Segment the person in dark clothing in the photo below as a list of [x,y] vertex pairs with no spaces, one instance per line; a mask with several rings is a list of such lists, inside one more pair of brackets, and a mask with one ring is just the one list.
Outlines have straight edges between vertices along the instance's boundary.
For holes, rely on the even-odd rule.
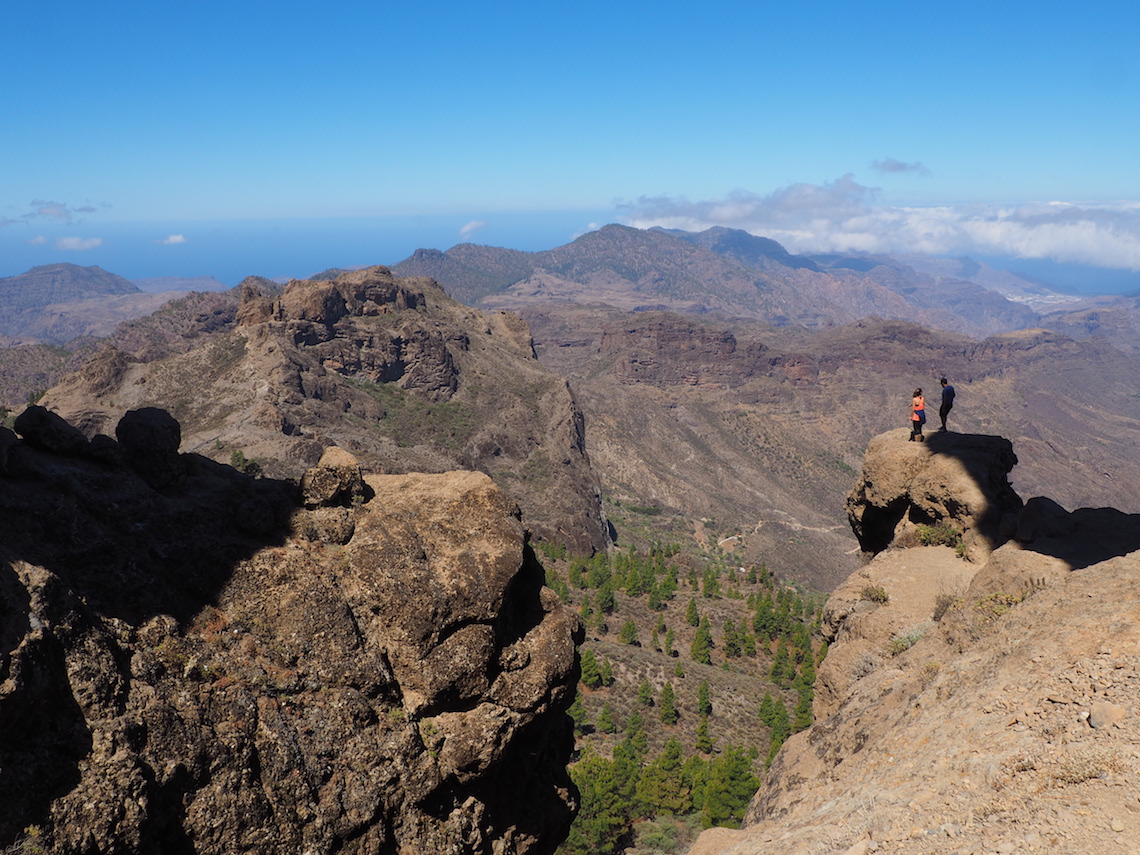
[[940,382],[942,388],[941,401],[939,412],[941,423],[940,431],[947,431],[946,419],[953,406],[956,393],[954,387],[948,383],[947,378],[941,377]]

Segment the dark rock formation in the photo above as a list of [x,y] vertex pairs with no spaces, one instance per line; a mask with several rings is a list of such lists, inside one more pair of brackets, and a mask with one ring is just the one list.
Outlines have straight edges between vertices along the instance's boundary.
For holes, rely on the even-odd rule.
[[[155,489],[131,467],[50,452],[6,434],[5,449],[23,463],[0,478],[0,849],[12,845],[33,825],[40,847],[59,853],[255,853],[549,853],[564,836],[577,803],[565,766],[573,746],[567,709],[575,692],[580,623],[544,585],[514,506],[484,474],[369,476],[365,485],[349,454],[330,449],[309,481],[307,510],[294,483],[252,478],[196,455],[179,455],[184,478]],[[126,418],[118,431],[129,460],[145,449],[169,451],[169,416],[147,413]]]
[[31,446],[60,454],[77,455],[83,454],[87,449],[88,441],[81,431],[71,425],[57,414],[49,411],[41,406],[33,405],[26,408],[16,419],[14,423],[15,429]]

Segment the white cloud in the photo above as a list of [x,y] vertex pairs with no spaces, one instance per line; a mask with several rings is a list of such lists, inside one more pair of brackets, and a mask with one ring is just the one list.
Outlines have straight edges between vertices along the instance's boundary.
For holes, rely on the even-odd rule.
[[186,243],[185,237],[181,234],[171,234],[165,238],[157,241],[156,242],[163,245],[177,245]]
[[[49,220],[69,224],[73,222],[77,215],[98,213],[98,209],[93,203],[88,202],[78,207],[73,207],[66,203],[37,199],[29,202],[31,210],[21,216],[21,220],[25,222],[40,220]],[[16,220],[0,220],[0,226],[7,225],[17,222]],[[99,207],[107,209],[112,206],[108,203],[99,203]]]
[[55,248],[62,250],[72,250],[79,251],[91,249],[100,246],[103,242],[101,238],[60,237],[55,242]]
[[60,203],[51,201],[37,200],[32,200],[31,205],[35,210],[26,216],[27,218],[40,217],[45,217],[50,219],[70,221],[72,216],[72,210],[64,203]]
[[481,220],[474,220],[467,223],[459,229],[459,237],[466,238],[474,232],[486,226],[486,222]]
[[931,174],[930,170],[921,162],[906,163],[889,157],[882,160],[874,161],[870,164],[872,169],[886,174],[911,172],[926,176]]
[[47,243],[47,239],[44,235],[39,235],[32,238],[27,241],[27,245],[33,246],[42,245]]
[[631,225],[643,228],[654,226],[700,231],[713,226],[733,227],[776,240],[793,252],[914,252],[944,255],[966,253],[1034,258],[1140,271],[1140,202],[1094,203],[1063,202],[1031,203],[1007,206],[989,205],[924,207],[894,207],[880,204],[878,190],[859,185],[850,174],[823,185],[795,184],[765,196],[739,191],[723,199],[698,202],[661,197],[646,198],[621,206],[629,212],[625,219]]

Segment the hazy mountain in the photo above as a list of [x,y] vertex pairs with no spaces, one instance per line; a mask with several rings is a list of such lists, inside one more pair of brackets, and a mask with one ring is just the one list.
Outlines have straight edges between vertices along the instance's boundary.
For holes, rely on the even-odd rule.
[[1080,298],[1054,290],[1044,283],[1028,275],[1007,270],[997,270],[986,264],[968,257],[944,258],[921,255],[902,255],[895,258],[916,270],[936,277],[969,281],[1000,294],[1012,301],[1025,304],[1039,313],[1061,308],[1065,303],[1077,302]]
[[513,310],[547,302],[603,303],[628,312],[658,309],[695,314],[714,313],[757,320],[780,326],[798,325],[817,330],[848,323],[870,315],[908,320],[978,336],[1036,325],[1038,317],[1032,310],[971,282],[929,276],[888,257],[823,256],[805,257],[790,254],[776,242],[738,230],[716,228],[697,234],[658,229],[642,230],[609,224],[562,247],[539,253],[523,253],[465,244],[447,251],[420,250],[393,269],[401,275],[425,275],[436,279],[457,298],[474,305]]
[[680,230],[665,230],[670,234],[711,250],[719,255],[731,257],[749,267],[764,268],[774,264],[785,268],[819,270],[818,264],[809,257],[791,254],[784,247],[774,240],[753,235],[743,230],[720,227],[713,227],[699,233],[693,233]]
[[0,279],[0,335],[7,336],[6,345],[40,342],[61,345],[81,336],[105,336],[125,319],[147,315],[169,300],[182,295],[182,291],[168,291],[161,293],[145,293],[132,282],[96,266],[86,267],[63,263],[36,267],[20,275]]
[[103,270],[97,266],[83,267],[67,263],[36,266],[25,273],[0,279],[0,308],[9,312],[41,307],[52,304],[112,295],[137,293],[140,289],[128,280]]
[[1082,299],[1056,307],[1045,316],[1042,322],[1051,328],[1075,337],[1097,336],[1109,341],[1115,346],[1134,355],[1140,355],[1140,294],[1102,296]]

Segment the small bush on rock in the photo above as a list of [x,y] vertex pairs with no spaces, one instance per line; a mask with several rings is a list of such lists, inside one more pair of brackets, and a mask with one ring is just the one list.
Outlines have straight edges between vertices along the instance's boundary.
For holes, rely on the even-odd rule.
[[889,595],[882,586],[865,586],[861,592],[861,600],[867,600],[882,605],[889,603]]

